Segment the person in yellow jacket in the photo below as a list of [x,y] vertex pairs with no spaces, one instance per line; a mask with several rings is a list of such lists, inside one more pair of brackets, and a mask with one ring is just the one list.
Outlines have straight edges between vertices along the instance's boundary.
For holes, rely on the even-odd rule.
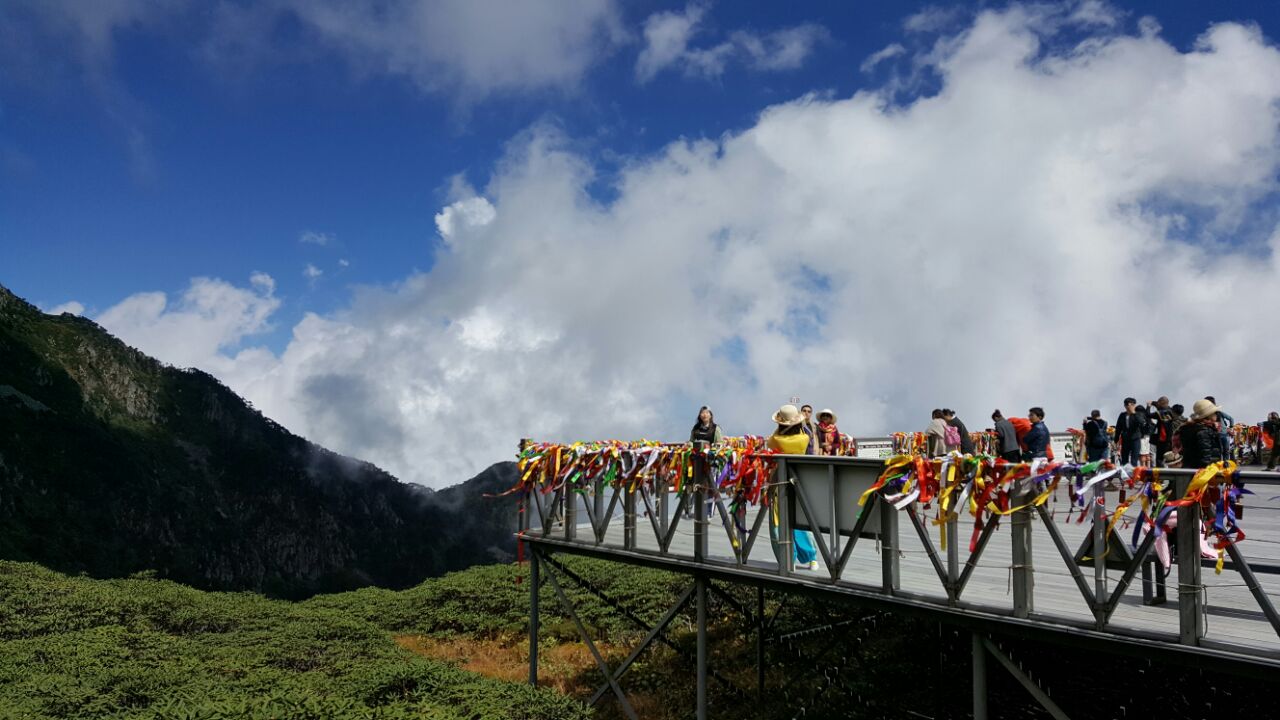
[[[767,447],[781,453],[801,455],[810,453],[810,437],[803,429],[804,416],[795,405],[788,404],[783,406],[772,416],[777,428],[767,439]],[[816,551],[811,533],[807,531],[794,530],[793,535],[794,558],[797,564],[810,569],[817,569]],[[776,538],[777,527],[771,527],[771,537],[774,543],[775,555],[779,550]]]

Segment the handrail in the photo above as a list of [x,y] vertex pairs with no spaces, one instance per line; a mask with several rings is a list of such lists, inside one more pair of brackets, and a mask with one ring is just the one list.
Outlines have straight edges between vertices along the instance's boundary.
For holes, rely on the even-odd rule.
[[[541,527],[533,531],[529,510],[522,514],[522,535],[685,559],[712,567],[727,564],[743,572],[792,578],[797,582],[868,588],[843,577],[855,545],[869,538],[879,543],[881,563],[880,593],[891,597],[900,592],[900,544],[898,518],[905,513],[936,575],[946,598],[935,602],[941,607],[967,607],[963,591],[997,526],[1006,523],[1012,527],[1010,590],[1014,599],[1007,611],[1016,618],[1030,618],[1034,611],[1034,562],[1031,527],[1035,517],[1045,523],[1066,568],[1071,573],[1098,630],[1124,631],[1111,620],[1118,602],[1150,551],[1155,536],[1150,531],[1113,590],[1106,590],[1108,578],[1103,565],[1109,542],[1101,525],[1115,509],[1095,502],[1103,496],[1100,485],[1094,485],[1093,584],[1088,583],[1044,508],[1030,504],[1029,487],[1010,506],[1027,505],[1004,516],[988,516],[966,552],[960,545],[958,512],[933,520],[946,545],[937,547],[915,499],[892,500],[882,492],[870,494],[861,512],[849,513],[853,489],[837,485],[864,481],[885,467],[885,460],[842,456],[762,455],[775,465],[755,507],[756,515],[748,528],[750,505],[710,478],[712,459],[705,454],[693,453],[688,477],[674,494],[670,477],[650,477],[630,482],[606,482],[601,472],[584,487],[528,493]],[[1178,634],[1167,641],[1199,646],[1206,636],[1199,550],[1201,529],[1200,506],[1194,503],[1177,509]],[[829,576],[795,580],[792,528],[813,528],[818,551]],[[1273,630],[1280,636],[1280,616],[1234,541],[1224,548]],[[1160,469],[1160,479],[1174,484],[1173,498],[1182,498],[1197,471],[1193,469]],[[1258,471],[1240,471],[1237,477],[1251,487],[1280,485],[1280,475]],[[590,538],[578,538],[577,502],[566,501],[582,492]],[[761,532],[768,532],[774,550],[771,561],[752,555]],[[727,539],[733,557],[711,557],[707,543],[712,536]],[[676,552],[672,543],[678,533],[689,533],[695,538],[691,557]],[[624,525],[621,547],[607,533],[620,504]],[[639,540],[644,525],[651,527],[658,550],[645,550]],[[1070,618],[1040,613],[1036,614],[1065,621]],[[874,533],[866,530],[876,520]]]

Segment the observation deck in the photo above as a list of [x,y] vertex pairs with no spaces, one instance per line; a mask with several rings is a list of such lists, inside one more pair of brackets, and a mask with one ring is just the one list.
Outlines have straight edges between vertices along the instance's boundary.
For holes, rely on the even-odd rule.
[[[656,638],[686,602],[699,603],[699,718],[705,715],[705,595],[719,582],[751,585],[765,590],[821,596],[872,609],[912,614],[974,631],[974,717],[985,717],[985,659],[990,655],[1018,674],[988,639],[990,635],[1030,637],[1063,644],[1193,665],[1211,661],[1216,668],[1274,678],[1280,669],[1280,616],[1274,606],[1280,594],[1280,474],[1238,469],[1228,480],[1249,489],[1235,519],[1247,535],[1205,536],[1214,518],[1202,518],[1202,502],[1190,502],[1165,514],[1178,522],[1167,534],[1173,550],[1168,576],[1155,552],[1160,537],[1129,500],[1154,480],[1170,490],[1166,499],[1184,498],[1192,488],[1197,470],[1166,469],[1129,478],[1101,468],[1062,462],[1051,479],[1044,465],[1026,472],[1042,474],[1003,484],[1004,500],[984,508],[968,502],[982,487],[963,476],[959,459],[940,487],[951,485],[950,512],[944,513],[941,492],[927,501],[877,485],[890,462],[888,458],[769,455],[760,494],[751,503],[705,449],[676,472],[585,473],[561,486],[528,486],[521,535],[531,553],[535,589],[542,569],[564,575],[553,555],[568,552],[689,575],[693,586],[631,658]],[[793,530],[811,530],[817,553],[817,569],[796,566],[790,542]],[[618,680],[632,662],[610,670],[596,654],[608,681],[595,698],[611,690],[634,718]],[[859,452],[885,455],[886,437],[859,439]],[[1053,715],[1064,717],[1049,698],[1018,677]],[[1223,560],[1202,557],[1203,544],[1220,544]],[[537,642],[531,644],[531,681],[537,682]],[[530,636],[539,632],[535,591]],[[947,463],[934,459],[931,472],[947,473]]]

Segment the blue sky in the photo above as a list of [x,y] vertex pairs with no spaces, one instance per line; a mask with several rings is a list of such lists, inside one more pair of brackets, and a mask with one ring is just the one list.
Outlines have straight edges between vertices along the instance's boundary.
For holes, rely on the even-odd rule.
[[[799,69],[764,72],[731,62],[720,77],[707,79],[669,70],[642,85],[635,75],[642,22],[657,11],[684,11],[688,4],[643,2],[620,7],[622,27],[632,36],[588,66],[579,84],[466,98],[456,90],[423,91],[408,77],[356,71],[340,52],[307,46],[287,17],[275,19],[274,57],[246,67],[211,63],[198,51],[210,23],[203,12],[182,13],[160,25],[127,25],[114,29],[109,64],[98,70],[77,65],[76,53],[18,5],[7,20],[37,36],[35,56],[0,67],[0,280],[46,308],[72,299],[98,311],[142,290],[178,291],[195,275],[242,279],[257,270],[272,275],[285,302],[275,325],[285,329],[305,310],[327,311],[343,303],[352,284],[395,282],[411,269],[429,269],[438,239],[433,221],[457,173],[483,186],[508,140],[533,123],[546,119],[560,125],[604,170],[594,190],[606,201],[612,191],[609,167],[682,138],[714,137],[748,126],[766,106],[813,92],[843,97],[884,79],[888,66],[866,74],[858,69],[870,54],[902,39],[902,21],[931,3],[723,3],[708,6],[696,42],[712,46],[737,29],[762,33],[809,22],[828,30]],[[1280,8],[1271,2],[1188,2],[1123,4],[1127,24],[1154,12],[1169,43],[1185,48],[1214,21],[1243,19],[1272,28]],[[332,239],[327,246],[298,242],[309,231]],[[325,274],[312,282],[302,275],[308,262]]]
[[1280,350],[1243,308],[1280,304],[1280,5],[1263,1],[1107,3],[1100,0],[979,4],[814,2],[421,1],[14,0],[0,4],[0,283],[49,310],[73,302],[115,335],[168,363],[205,368],[289,429],[417,482],[443,486],[506,456],[518,438],[680,437],[701,404],[711,404],[730,433],[762,433],[775,406],[794,396],[837,410],[844,431],[870,435],[924,427],[932,407],[953,407],[975,428],[996,408],[1047,407],[1051,430],[1067,428],[1095,406],[1112,415],[1124,396],[1218,397],[1238,417],[1261,418],[1280,399],[1280,378],[1255,364]]

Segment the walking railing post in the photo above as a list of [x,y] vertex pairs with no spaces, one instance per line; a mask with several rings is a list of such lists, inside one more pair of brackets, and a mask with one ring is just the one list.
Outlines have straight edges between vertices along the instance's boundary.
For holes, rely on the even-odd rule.
[[536,687],[538,683],[538,645],[540,617],[539,612],[540,562],[538,549],[531,549],[530,558],[530,612],[529,635],[529,683]]
[[637,503],[637,491],[633,483],[628,483],[622,489],[624,493],[624,550],[635,550],[637,541],[637,519],[636,515]]
[[880,515],[880,529],[882,580],[883,591],[889,595],[900,589],[900,572],[898,518],[898,511],[892,504],[884,500],[882,496],[875,496],[876,501]]
[[947,576],[948,580],[947,593],[950,606],[958,604],[958,587],[960,574],[959,565],[959,507],[950,512],[944,527],[948,541],[946,550],[947,556]]
[[566,483],[561,494],[561,502],[563,503],[564,535],[565,540],[571,541],[576,540],[577,520],[577,508],[578,494]]
[[[1104,484],[1100,482],[1093,485],[1093,525],[1092,529],[1094,572],[1094,602],[1095,608],[1103,606],[1108,601],[1107,580],[1105,559],[1109,544],[1109,539],[1106,534],[1106,515],[1104,501]],[[1098,614],[1098,628],[1103,626],[1104,615]]]
[[703,451],[708,444],[704,442],[695,442],[693,455],[694,471],[693,480],[694,484],[694,560],[701,563],[705,558],[707,551],[707,529],[708,521],[706,504],[709,478],[708,459]]
[[777,504],[777,549],[780,575],[786,577],[792,575],[794,570],[794,558],[791,507],[791,498],[793,489],[789,481],[786,459],[779,459],[773,481],[775,487],[774,500]]
[[[1177,546],[1179,622],[1179,642],[1188,645],[1198,645],[1205,632],[1200,555],[1201,525],[1201,509],[1197,502],[1177,508],[1177,525],[1176,530]],[[1193,475],[1189,473],[1180,473],[1174,480],[1174,497],[1184,497]]]
[[[1032,555],[1032,519],[1033,507],[1024,507],[1012,513],[1011,522],[1012,563],[1010,569],[1012,590],[1014,601],[1014,617],[1027,618],[1033,610],[1033,597],[1034,571]],[[1011,498],[1011,503],[1017,506],[1025,505],[1030,501],[1031,495],[1030,491],[1024,487]]]

